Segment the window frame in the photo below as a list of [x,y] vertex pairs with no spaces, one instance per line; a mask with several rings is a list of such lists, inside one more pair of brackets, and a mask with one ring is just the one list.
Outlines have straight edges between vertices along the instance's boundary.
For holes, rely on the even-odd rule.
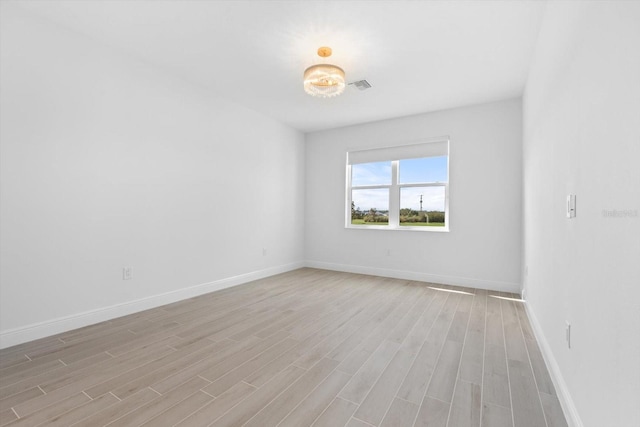
[[[384,147],[392,158],[378,161],[391,161],[391,184],[360,185],[352,187],[352,164],[349,159],[349,153],[379,150],[381,148],[347,150],[346,179],[345,228],[356,229],[399,231],[450,232],[449,198],[450,154],[449,137],[439,137],[403,145]],[[414,146],[419,149],[421,145],[427,146],[433,143],[446,143],[447,169],[447,182],[431,182],[409,183],[403,184],[399,182],[399,164],[401,160],[408,160],[394,155],[394,150],[401,152],[404,148]],[[444,187],[445,197],[445,223],[443,227],[400,225],[400,196],[402,188],[414,188],[416,187]],[[357,190],[374,189],[389,189],[389,221],[387,225],[364,225],[352,224],[351,214],[352,194],[353,189]],[[411,157],[414,158],[437,157],[432,155],[426,155],[422,157]]]

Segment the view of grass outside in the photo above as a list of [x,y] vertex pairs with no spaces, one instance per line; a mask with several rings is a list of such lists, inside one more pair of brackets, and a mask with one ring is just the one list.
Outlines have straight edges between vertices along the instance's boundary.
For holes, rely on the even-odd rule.
[[367,222],[363,219],[352,219],[351,223],[354,225],[388,225],[388,219],[387,217],[387,221],[373,222]]
[[438,211],[418,212],[408,209],[401,209],[400,216],[400,226],[422,226],[443,227],[445,224],[445,211]]
[[[420,227],[446,227],[446,210],[448,170],[448,155],[436,155],[434,156],[362,163],[355,162],[350,165],[350,177],[351,225],[361,226]],[[390,220],[389,210],[394,209]]]
[[389,222],[388,209],[384,210],[379,210],[376,208],[371,208],[366,211],[362,211],[355,207],[355,203],[352,201],[351,224],[356,225],[388,225]]
[[395,216],[400,220],[394,226],[411,227],[445,227],[445,219],[446,189],[448,162],[447,156],[439,156],[401,160],[397,161],[396,165],[398,176],[392,177],[392,161],[352,164],[351,169],[351,224],[361,226],[389,226],[390,188],[395,185],[400,192],[399,203],[393,203],[395,209],[399,209]]
[[[445,211],[430,211],[420,212],[409,209],[401,209],[400,214],[400,226],[412,226],[445,227]],[[389,222],[388,211],[379,211],[374,208],[365,211],[355,208],[355,204],[352,203],[351,225],[388,225]]]
[[[357,225],[388,225],[389,219],[388,215],[389,209],[389,188],[383,188],[381,189],[356,189],[352,190],[352,224]],[[354,205],[358,201],[365,203],[367,207],[366,211],[361,210]]]
[[[409,187],[400,189],[400,226],[445,226],[445,191],[444,187]],[[423,203],[428,210],[423,210]]]

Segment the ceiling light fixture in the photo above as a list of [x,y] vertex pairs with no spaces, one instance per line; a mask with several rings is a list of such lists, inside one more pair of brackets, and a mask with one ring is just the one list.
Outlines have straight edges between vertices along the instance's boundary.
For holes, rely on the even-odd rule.
[[[343,69],[337,66],[329,64],[317,64],[307,68],[304,73],[304,90],[310,95],[323,98],[328,97],[333,97],[341,94],[345,89],[345,74]],[[317,52],[320,57],[325,58],[329,57],[332,53],[331,47],[320,47]]]

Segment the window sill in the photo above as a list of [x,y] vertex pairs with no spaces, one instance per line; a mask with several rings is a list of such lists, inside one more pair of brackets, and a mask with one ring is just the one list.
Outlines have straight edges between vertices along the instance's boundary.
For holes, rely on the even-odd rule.
[[406,231],[429,232],[434,232],[438,233],[449,232],[449,227],[442,227],[420,226],[416,227],[406,226],[394,227],[386,226],[364,225],[352,225],[350,224],[345,227],[347,229],[370,230],[400,231]]

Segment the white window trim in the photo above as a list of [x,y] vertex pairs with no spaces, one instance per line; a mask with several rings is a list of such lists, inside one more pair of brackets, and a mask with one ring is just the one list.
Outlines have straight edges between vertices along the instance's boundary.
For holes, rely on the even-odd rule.
[[[406,159],[402,158],[393,160],[389,159],[385,161],[391,161],[392,169],[392,184],[376,185],[356,186],[355,189],[389,189],[389,225],[355,225],[351,223],[352,183],[352,166],[349,160],[349,153],[368,151],[361,149],[347,151],[346,184],[346,195],[345,228],[356,229],[398,231],[443,232],[450,232],[449,205],[449,178],[450,166],[449,137],[439,137],[410,144],[372,149],[370,150],[388,150],[391,154],[396,148],[398,152],[406,151],[406,147],[412,150],[413,146],[424,145],[432,143],[446,143],[447,149],[447,179],[446,183],[433,182],[402,184],[399,183],[399,175],[398,171],[399,161]],[[399,221],[400,205],[400,189],[411,187],[444,187],[445,191],[445,227],[432,227],[400,225]]]

